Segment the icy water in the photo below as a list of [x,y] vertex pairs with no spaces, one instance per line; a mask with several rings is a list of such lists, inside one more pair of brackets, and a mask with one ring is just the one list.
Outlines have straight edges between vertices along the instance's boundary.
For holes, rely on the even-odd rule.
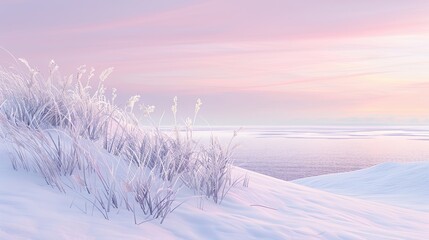
[[[285,180],[292,180],[300,178],[324,174],[350,171],[364,168],[385,162],[404,162],[429,161],[429,127],[244,127],[240,132],[234,143],[239,144],[234,153],[235,165],[254,171]],[[234,127],[224,127],[222,128],[200,129],[195,134],[202,139],[206,139],[211,132],[225,143],[232,135]]]

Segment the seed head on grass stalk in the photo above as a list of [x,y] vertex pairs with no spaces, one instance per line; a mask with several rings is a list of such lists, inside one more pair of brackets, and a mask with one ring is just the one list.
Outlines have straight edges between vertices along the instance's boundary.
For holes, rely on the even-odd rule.
[[173,104],[171,108],[173,114],[174,122],[174,129],[176,134],[176,138],[180,137],[179,136],[177,124],[177,115],[178,99],[176,95],[173,99]]
[[196,122],[196,118],[199,111],[201,107],[202,103],[201,99],[199,98],[198,97],[195,107],[193,122],[195,123]]

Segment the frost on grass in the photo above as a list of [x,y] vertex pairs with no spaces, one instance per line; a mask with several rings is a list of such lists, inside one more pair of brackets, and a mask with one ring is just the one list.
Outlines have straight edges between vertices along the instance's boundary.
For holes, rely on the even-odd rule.
[[[201,195],[219,204],[229,191],[243,179],[232,179],[231,175],[233,146],[229,143],[225,148],[214,136],[208,145],[201,145],[192,138],[192,130],[202,103],[200,99],[196,101],[194,116],[186,120],[183,127],[178,125],[177,120],[178,98],[174,98],[171,110],[174,117],[174,128],[164,133],[154,125],[149,128],[142,126],[138,119],[139,114],[149,118],[155,107],[142,105],[136,108],[140,95],[131,96],[124,107],[116,105],[116,88],[108,95],[104,83],[114,68],[110,68],[103,71],[96,80],[94,68],[88,71],[85,65],[79,67],[76,74],[64,77],[59,73],[57,64],[52,60],[49,65],[49,76],[45,78],[24,59],[18,59],[22,64],[14,68],[0,68],[0,113],[1,129],[4,140],[9,142],[13,168],[35,172],[44,178],[47,184],[62,192],[75,191],[107,219],[113,209],[125,209],[133,213],[135,224],[140,223],[139,218],[164,220],[181,202],[176,200],[177,193],[182,189],[190,189],[197,196]],[[25,70],[15,70],[21,67]]]

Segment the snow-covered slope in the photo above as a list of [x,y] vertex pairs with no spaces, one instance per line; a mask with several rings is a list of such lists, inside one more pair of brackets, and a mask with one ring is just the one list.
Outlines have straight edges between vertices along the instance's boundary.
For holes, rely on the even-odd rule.
[[318,176],[295,180],[294,182],[300,184],[334,193],[382,202],[399,206],[420,210],[429,211],[429,161],[424,162],[406,163],[384,163],[369,168],[351,172]]
[[[199,198],[187,199],[185,203],[169,216],[162,225],[154,221],[135,225],[131,214],[124,210],[111,215],[111,220],[106,220],[96,211],[92,214],[91,206],[86,206],[80,197],[72,193],[62,194],[45,184],[42,178],[34,174],[23,171],[13,171],[6,152],[1,150],[0,161],[0,239],[425,239],[429,234],[429,212],[422,211],[361,199],[361,194],[379,194],[389,196],[396,191],[404,196],[422,197],[421,202],[428,198],[423,186],[427,181],[428,163],[417,163],[410,165],[396,165],[390,169],[387,164],[378,168],[353,173],[351,179],[342,174],[318,178],[326,184],[317,185],[317,178],[298,181],[319,187],[331,186],[345,191],[349,187],[356,197],[344,196],[311,188],[294,183],[279,180],[255,173],[250,172],[250,185],[247,189],[236,188],[229,194],[221,205],[217,205],[210,201],[200,202]],[[391,183],[389,189],[385,189],[388,175],[391,170],[397,181]],[[355,182],[360,181],[362,176],[366,179],[365,183]],[[236,167],[235,172],[245,171]],[[413,195],[417,190],[421,195]],[[416,186],[411,183],[420,184]]]

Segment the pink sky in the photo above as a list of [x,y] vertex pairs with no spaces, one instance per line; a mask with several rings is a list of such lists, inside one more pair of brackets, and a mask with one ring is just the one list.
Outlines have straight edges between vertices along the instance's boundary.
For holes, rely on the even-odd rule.
[[[293,124],[428,124],[429,117],[429,1],[389,0],[330,0],[320,1],[258,0],[173,0],[111,2],[103,1],[45,1],[8,0],[0,2],[0,46],[9,50],[16,56],[25,58],[42,70],[46,70],[49,59],[55,59],[64,74],[70,73],[84,63],[100,70],[112,66],[116,69],[109,82],[110,86],[117,87],[121,95],[140,94],[144,103],[157,106],[158,117],[164,110],[168,113],[173,96],[178,96],[183,115],[191,114],[196,98],[203,99],[202,117],[212,125]],[[0,58],[2,65],[11,60],[2,52]]]

